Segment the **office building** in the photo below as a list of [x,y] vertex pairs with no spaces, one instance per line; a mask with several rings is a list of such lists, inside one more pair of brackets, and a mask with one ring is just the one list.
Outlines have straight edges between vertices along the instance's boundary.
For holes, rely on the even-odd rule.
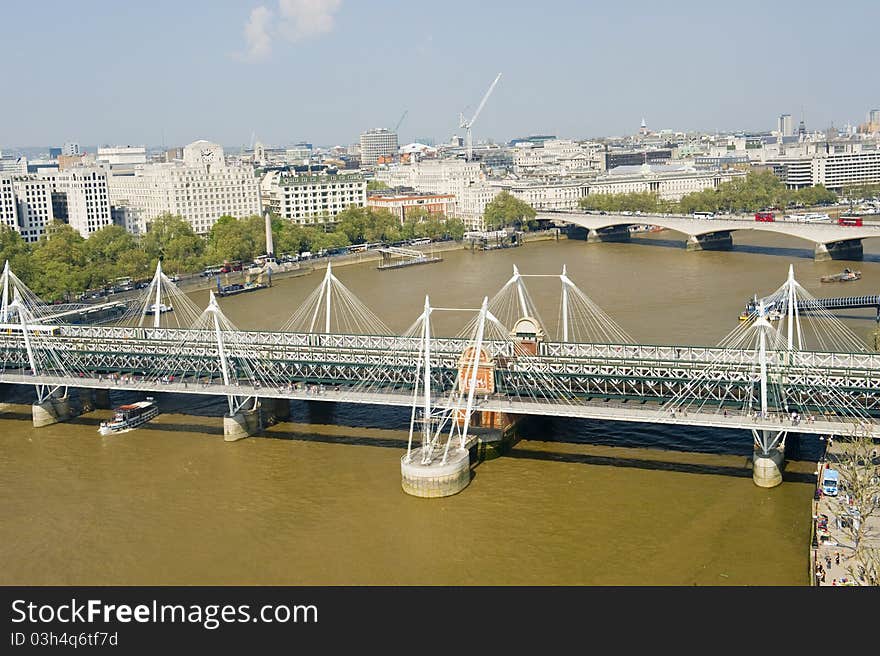
[[356,174],[299,173],[282,171],[271,171],[263,175],[260,186],[264,207],[275,214],[299,224],[331,223],[338,213],[352,206],[365,207],[367,200],[366,190],[367,182],[363,176]]
[[61,154],[70,157],[79,156],[82,154],[79,143],[75,142],[67,142],[63,145]]
[[777,124],[777,131],[780,137],[790,137],[794,135],[794,126],[792,116],[789,114],[783,114],[779,116]]
[[110,191],[112,203],[115,207],[124,206],[134,213],[141,233],[146,232],[148,224],[157,217],[165,213],[180,215],[189,222],[196,234],[207,235],[220,216],[229,215],[239,218],[262,214],[259,185],[252,166],[240,164],[226,164],[223,148],[217,144],[201,140],[183,147],[182,161],[148,164],[135,170],[133,175],[113,175],[110,179]]
[[380,159],[392,159],[398,153],[398,137],[396,133],[386,128],[374,128],[360,135],[360,153],[361,165],[365,167],[371,167],[376,166]]

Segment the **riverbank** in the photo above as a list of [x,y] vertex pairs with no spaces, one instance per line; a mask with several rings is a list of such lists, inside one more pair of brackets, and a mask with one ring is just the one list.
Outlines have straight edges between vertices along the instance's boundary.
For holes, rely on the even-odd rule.
[[[816,490],[812,503],[812,523],[810,553],[810,585],[819,586],[860,585],[877,585],[878,581],[866,574],[855,558],[855,545],[853,537],[853,522],[858,522],[860,518],[853,506],[853,499],[848,493],[848,483],[841,472],[837,494],[830,496],[823,494],[822,481],[825,472],[830,469],[836,469],[835,464],[845,457],[845,442],[829,439],[824,454],[816,467]],[[872,516],[866,520],[863,548],[880,549],[880,517]]]

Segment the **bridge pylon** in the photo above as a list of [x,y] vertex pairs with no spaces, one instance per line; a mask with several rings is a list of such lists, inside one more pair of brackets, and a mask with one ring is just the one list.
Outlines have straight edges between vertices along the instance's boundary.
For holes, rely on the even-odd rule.
[[[67,387],[42,384],[38,382],[35,385],[37,399],[32,408],[33,427],[41,427],[64,421],[71,417],[71,409]],[[39,377],[43,368],[32,340],[31,329],[29,325],[29,310],[22,301],[19,291],[15,288],[13,294],[13,302],[3,309],[7,317],[14,313],[18,316],[20,329],[22,334],[29,366],[35,378]]]
[[[260,402],[256,396],[242,396],[227,394],[227,400],[229,412],[224,416],[224,441],[237,441],[259,432],[263,427]],[[224,337],[224,332],[221,328],[221,318],[223,323],[227,323],[212,291],[210,295],[210,301],[205,313],[211,315],[213,324],[223,382],[227,388],[238,383],[238,378],[234,382],[229,371],[234,368],[228,356]]]

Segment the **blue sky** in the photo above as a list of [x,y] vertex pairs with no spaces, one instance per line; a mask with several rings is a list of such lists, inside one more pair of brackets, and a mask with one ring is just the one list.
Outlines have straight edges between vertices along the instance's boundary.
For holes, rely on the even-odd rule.
[[880,2],[875,0],[694,2],[617,0],[613,2],[546,0],[542,2],[432,0],[151,0],[147,2],[96,0],[8,2],[3,6],[4,98],[0,105],[0,147],[59,144],[68,139],[85,144],[123,143],[171,146],[204,137],[230,146],[250,143],[252,132],[266,144],[281,144],[305,140],[321,145],[348,144],[368,127],[391,126],[408,110],[400,131],[403,142],[423,135],[444,140],[458,132],[458,112],[472,112],[498,71],[504,75],[473,129],[475,139],[505,140],[532,132],[577,137],[633,133],[644,115],[652,129],[772,129],[778,113],[791,113],[798,122],[803,108],[809,129],[864,121],[867,110],[879,107]]

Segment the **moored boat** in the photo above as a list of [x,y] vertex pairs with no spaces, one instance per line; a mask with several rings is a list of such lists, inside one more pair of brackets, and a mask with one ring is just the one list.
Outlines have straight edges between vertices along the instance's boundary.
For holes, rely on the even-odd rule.
[[159,414],[159,408],[152,397],[147,397],[146,400],[120,406],[116,408],[113,420],[101,422],[98,432],[102,435],[127,432],[144,424]]
[[843,272],[836,274],[829,275],[821,277],[821,282],[840,282],[853,281],[861,279],[861,271],[853,271],[846,267]]

